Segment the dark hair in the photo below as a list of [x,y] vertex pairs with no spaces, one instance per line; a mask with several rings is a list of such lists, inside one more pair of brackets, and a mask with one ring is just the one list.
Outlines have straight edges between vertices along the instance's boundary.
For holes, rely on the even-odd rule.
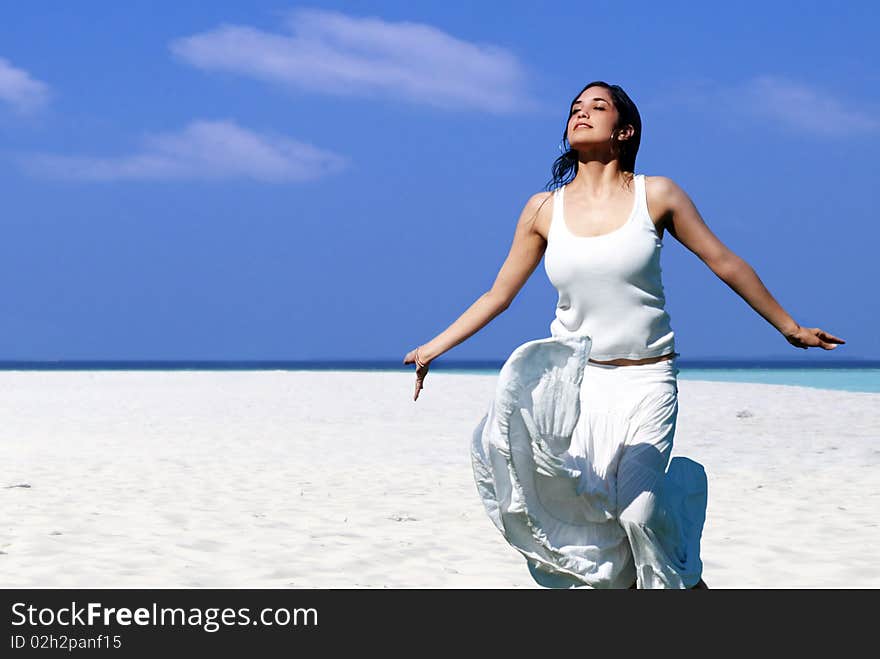
[[[630,138],[622,142],[615,142],[619,147],[618,159],[621,171],[634,173],[636,158],[640,144],[642,125],[639,112],[635,104],[620,86],[609,84],[603,81],[593,81],[585,86],[572,100],[572,105],[582,93],[587,89],[594,86],[599,86],[609,90],[613,103],[619,114],[619,120],[614,130],[622,129],[629,124],[634,128],[634,133]],[[551,191],[568,183],[575,177],[579,163],[577,151],[572,149],[567,139],[567,131],[570,114],[566,119],[566,124],[560,149],[563,153],[554,163],[552,167],[552,178],[545,186],[546,191]]]

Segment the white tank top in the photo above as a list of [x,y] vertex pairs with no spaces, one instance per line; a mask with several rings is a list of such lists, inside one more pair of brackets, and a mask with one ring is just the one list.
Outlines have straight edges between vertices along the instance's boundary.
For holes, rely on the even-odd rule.
[[544,259],[546,274],[559,293],[555,317],[550,326],[551,336],[586,334],[593,340],[589,358],[599,361],[618,359],[638,359],[675,353],[674,335],[665,305],[660,263],[662,241],[648,212],[644,175],[639,173],[634,180],[635,198],[633,207],[625,224],[613,231],[593,237],[576,236],[567,228],[564,215],[564,185],[554,191],[552,216]]

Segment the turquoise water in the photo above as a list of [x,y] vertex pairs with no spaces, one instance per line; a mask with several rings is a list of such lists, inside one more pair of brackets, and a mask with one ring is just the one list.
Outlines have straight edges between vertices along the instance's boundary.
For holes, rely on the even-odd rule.
[[[695,368],[679,367],[678,380],[702,380],[707,381],[756,383],[801,386],[824,389],[859,392],[880,393],[880,368],[802,368]],[[457,369],[453,372],[487,375],[497,375],[498,370],[486,369]]]
[[726,369],[679,368],[678,380],[705,380],[725,382],[741,382],[792,385],[835,390],[880,393],[880,369],[840,368],[819,369],[815,368],[797,369],[790,368],[780,369],[766,368]]

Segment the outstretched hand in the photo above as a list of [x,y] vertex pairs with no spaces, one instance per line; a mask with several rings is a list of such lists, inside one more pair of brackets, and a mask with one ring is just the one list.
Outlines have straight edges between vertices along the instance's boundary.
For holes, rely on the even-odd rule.
[[826,332],[818,328],[805,328],[799,326],[794,332],[785,335],[788,342],[794,346],[805,349],[812,347],[820,347],[826,350],[831,350],[836,348],[838,344],[845,344],[845,341]]
[[418,352],[418,348],[408,352],[403,361],[404,364],[415,363],[416,365],[416,378],[414,398],[413,400],[416,401],[422,388],[424,387],[423,383],[428,372],[429,368],[430,360],[427,362],[423,362]]

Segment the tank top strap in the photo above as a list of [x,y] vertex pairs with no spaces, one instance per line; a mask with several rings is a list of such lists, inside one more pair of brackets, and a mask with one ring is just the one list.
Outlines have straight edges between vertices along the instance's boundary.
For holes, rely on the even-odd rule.
[[552,210],[550,226],[548,230],[548,239],[551,234],[559,233],[562,212],[563,186],[559,186],[552,192]]
[[653,232],[656,232],[656,227],[652,219],[648,210],[645,176],[644,174],[638,174],[634,176],[634,190],[636,197],[635,201],[636,205],[635,211],[639,221]]
[[643,174],[636,174],[634,177],[634,191],[636,199],[637,208],[636,210],[640,213],[644,211],[646,207],[646,191]]

